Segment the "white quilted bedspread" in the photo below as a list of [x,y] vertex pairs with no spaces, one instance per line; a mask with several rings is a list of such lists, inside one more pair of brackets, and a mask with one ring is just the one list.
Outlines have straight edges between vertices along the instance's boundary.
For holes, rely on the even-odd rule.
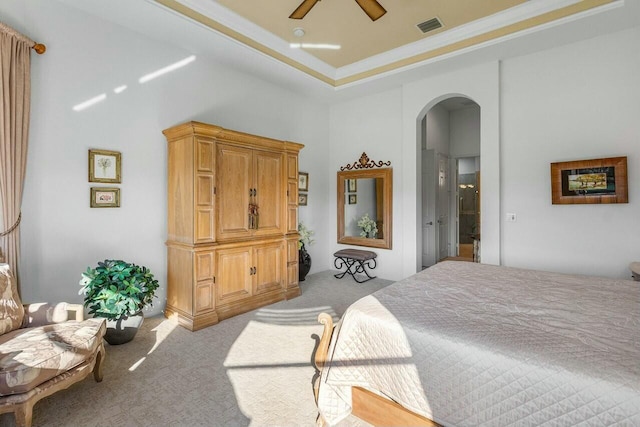
[[640,426],[640,282],[568,275],[461,262],[443,262],[360,300],[349,308],[336,328],[329,355],[332,360],[323,371],[318,406],[328,424],[336,424],[350,413],[350,385],[360,386],[387,396],[405,407],[447,426],[604,426],[609,425]]

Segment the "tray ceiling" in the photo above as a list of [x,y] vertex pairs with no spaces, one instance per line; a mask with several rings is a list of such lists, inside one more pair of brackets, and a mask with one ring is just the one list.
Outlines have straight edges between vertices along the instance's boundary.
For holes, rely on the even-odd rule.
[[[319,0],[302,21],[288,18],[302,0],[151,0],[190,20],[270,56],[334,87],[348,85],[376,76],[393,72],[472,50],[535,31],[540,28],[556,25],[572,20],[621,0],[377,0],[388,12],[374,22],[366,15],[355,0]],[[443,27],[424,34],[416,25],[437,17]],[[292,44],[320,44],[339,45],[340,49],[294,48]],[[301,38],[294,35],[295,28],[303,28],[304,34]]]

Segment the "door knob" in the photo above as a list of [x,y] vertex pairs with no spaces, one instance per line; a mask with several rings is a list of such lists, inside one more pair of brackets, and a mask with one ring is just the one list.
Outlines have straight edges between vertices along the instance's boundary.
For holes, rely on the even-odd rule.
[[430,221],[425,224],[427,225],[433,225],[433,221]]

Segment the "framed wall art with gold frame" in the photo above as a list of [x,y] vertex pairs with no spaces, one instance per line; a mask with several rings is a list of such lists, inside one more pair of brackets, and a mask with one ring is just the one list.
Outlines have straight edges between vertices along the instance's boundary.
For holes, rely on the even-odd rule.
[[120,207],[120,189],[118,188],[96,187],[92,187],[90,193],[90,208],[105,208]]
[[551,163],[551,176],[552,204],[595,204],[628,203],[627,162],[627,157],[608,158]]
[[116,151],[90,149],[88,152],[89,176],[89,182],[112,183],[121,183],[121,153]]

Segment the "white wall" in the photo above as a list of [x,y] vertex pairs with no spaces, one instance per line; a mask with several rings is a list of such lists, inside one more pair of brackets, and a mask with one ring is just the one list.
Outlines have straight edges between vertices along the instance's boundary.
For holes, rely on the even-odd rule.
[[448,156],[450,150],[451,130],[450,121],[451,113],[440,105],[436,105],[428,111],[426,115],[426,149],[434,149],[436,153],[444,154]]
[[[502,217],[508,212],[517,214],[517,222],[504,222],[502,262],[507,265],[538,268],[548,270],[629,278],[628,263],[640,259],[640,174],[640,83],[640,28],[625,31],[526,56],[505,61],[502,68]],[[550,162],[599,158],[615,156],[628,156],[629,203],[602,205],[551,205]]]
[[[59,3],[46,0],[4,0],[0,5],[0,14],[4,22],[47,45],[47,53],[32,59],[32,103],[30,144],[23,206],[21,279],[24,301],[49,300],[81,301],[78,283],[82,271],[106,258],[124,259],[150,267],[162,285],[153,312],[163,309],[166,293],[166,142],[161,130],[188,120],[198,120],[246,132],[307,144],[300,157],[300,169],[310,173],[309,206],[300,209],[300,218],[316,232],[316,244],[310,247],[312,258],[327,253],[330,244],[322,236],[328,234],[325,207],[327,203],[328,183],[323,176],[329,160],[326,145],[329,134],[329,111],[327,106],[305,99],[253,77],[217,64],[215,60],[185,49],[152,40]],[[87,181],[87,151],[90,147],[122,152],[121,206],[117,209],[89,209],[89,188],[101,185]],[[192,55],[197,55],[196,61],[179,70],[143,84],[138,83],[138,77]],[[107,100],[80,112],[73,111],[72,106],[102,93],[107,93]],[[123,84],[129,88],[118,96],[113,93],[113,88]],[[327,265],[314,264],[313,271],[324,270]]]
[[451,111],[450,116],[450,158],[473,157],[480,156],[480,116],[481,112],[479,107],[472,107]]

